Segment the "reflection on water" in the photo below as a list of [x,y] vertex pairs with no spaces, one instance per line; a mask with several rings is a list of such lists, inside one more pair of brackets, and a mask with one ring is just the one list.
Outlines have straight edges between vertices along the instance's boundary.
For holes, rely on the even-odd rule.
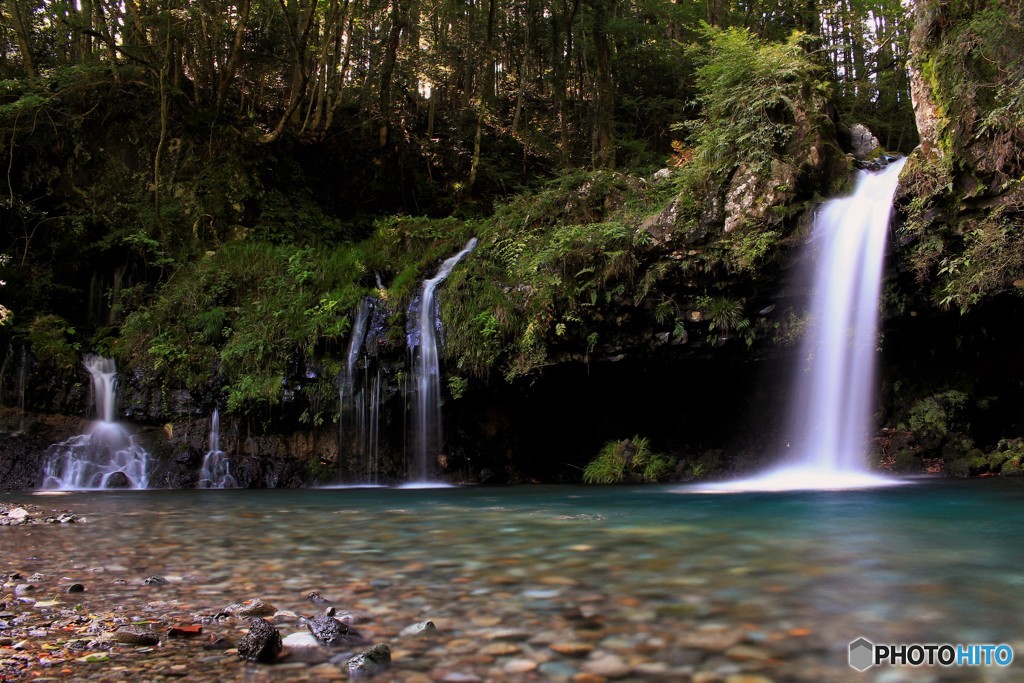
[[[172,579],[158,597],[186,616],[256,595],[299,613],[313,610],[303,598],[312,589],[377,617],[367,630],[379,640],[391,638],[405,625],[428,618],[438,623],[447,638],[428,648],[397,649],[396,672],[434,671],[457,662],[487,680],[554,680],[584,665],[576,659],[546,661],[548,678],[502,678],[503,657],[490,657],[463,662],[453,642],[466,638],[487,644],[487,628],[517,628],[558,638],[590,638],[595,651],[612,652],[635,668],[628,680],[665,680],[671,671],[757,671],[777,680],[868,680],[846,667],[846,645],[860,635],[877,642],[1010,642],[1023,658],[1024,599],[1020,594],[1024,547],[1017,538],[1024,516],[1024,482],[941,481],[870,491],[680,496],[668,488],[537,487],[412,490],[366,489],[275,491],[132,491],[31,498],[33,503],[70,509],[89,518],[89,524],[65,527],[0,528],[7,569],[88,580],[88,599],[146,603],[156,598],[138,587],[143,578],[157,574]],[[754,663],[726,653],[735,633],[766,660]],[[1013,680],[973,671],[942,672],[945,680]],[[577,609],[601,622],[589,633],[565,614]],[[550,650],[523,644],[517,657],[552,658]],[[934,680],[934,672],[907,671],[901,680]],[[704,641],[717,633],[722,647]]]

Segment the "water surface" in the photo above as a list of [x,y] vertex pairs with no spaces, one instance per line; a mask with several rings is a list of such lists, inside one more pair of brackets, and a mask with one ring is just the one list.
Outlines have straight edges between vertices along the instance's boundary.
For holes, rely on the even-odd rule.
[[[78,600],[94,613],[118,604],[127,614],[150,613],[155,620],[185,620],[247,598],[262,597],[281,609],[313,614],[305,594],[316,590],[342,608],[365,611],[375,618],[363,628],[373,640],[391,643],[396,666],[386,680],[423,681],[454,672],[490,681],[567,680],[602,657],[618,658],[628,669],[626,680],[687,680],[691,674],[713,673],[721,680],[747,671],[777,681],[1021,680],[1018,663],[1008,670],[880,670],[861,675],[846,667],[846,644],[861,636],[875,642],[1008,642],[1024,658],[1023,544],[1018,539],[1024,516],[1024,481],[932,481],[894,488],[852,491],[685,495],[670,487],[513,487],[508,488],[156,491],[80,492],[51,497],[9,493],[3,498],[74,511],[89,518],[86,525],[0,527],[0,572],[43,573],[51,584],[76,581],[88,587]],[[167,642],[155,652],[117,651],[121,662],[189,663],[192,680],[220,680],[251,676],[281,680],[322,680],[331,665],[242,665],[230,653],[202,650],[197,644]],[[399,630],[423,619],[434,620],[442,634],[431,642],[400,639]],[[207,628],[236,640],[245,624],[231,620]],[[583,657],[559,654],[550,644],[578,644]],[[537,663],[533,672],[514,673],[513,659]],[[165,586],[142,585],[152,574],[169,578]],[[284,635],[303,629],[298,624],[277,623]]]

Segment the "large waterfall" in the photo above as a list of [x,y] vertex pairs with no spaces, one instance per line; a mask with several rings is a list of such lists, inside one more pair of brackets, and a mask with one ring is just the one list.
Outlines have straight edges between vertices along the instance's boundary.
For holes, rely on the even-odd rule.
[[876,388],[875,375],[879,299],[893,198],[905,158],[893,162],[880,172],[860,171],[853,194],[825,202],[816,216],[810,245],[814,270],[809,324],[801,350],[801,358],[790,404],[789,438],[781,466],[759,477],[704,486],[712,490],[767,490],[856,488],[889,484],[895,481],[869,472],[866,464]]
[[415,398],[413,409],[413,456],[410,468],[410,481],[422,483],[428,481],[428,462],[442,453],[443,443],[440,402],[440,381],[438,335],[440,319],[435,298],[436,287],[446,278],[454,267],[476,247],[477,239],[472,237],[461,251],[444,261],[434,277],[424,281],[419,299],[417,324],[409,336],[409,346],[416,349],[414,362]]
[[50,447],[44,473],[43,489],[69,490],[115,488],[146,488],[148,484],[148,454],[114,419],[116,396],[116,368],[113,360],[89,354],[83,362],[92,379],[92,394],[97,419],[89,433],[76,436]]

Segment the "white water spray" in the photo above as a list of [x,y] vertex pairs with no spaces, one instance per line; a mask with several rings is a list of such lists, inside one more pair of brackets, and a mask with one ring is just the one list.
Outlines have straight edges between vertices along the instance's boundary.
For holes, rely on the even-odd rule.
[[89,354],[84,360],[84,366],[91,376],[93,400],[98,421],[94,423],[89,433],[76,436],[50,447],[44,473],[43,490],[71,490],[117,488],[148,488],[148,454],[114,419],[116,396],[116,368],[113,360]]
[[816,216],[810,246],[816,258],[810,324],[803,342],[801,358],[806,362],[799,370],[791,405],[789,454],[778,468],[756,478],[703,485],[698,490],[721,491],[748,491],[857,488],[892,484],[898,482],[870,472],[865,465],[876,386],[875,371],[879,299],[893,197],[905,159],[899,159],[877,174],[860,170],[853,195],[825,202]]
[[477,239],[472,237],[461,251],[444,261],[434,277],[424,281],[419,302],[419,314],[415,338],[410,338],[410,347],[417,347],[414,363],[414,373],[416,384],[416,397],[413,413],[414,447],[413,460],[411,464],[410,478],[411,482],[426,482],[428,473],[428,460],[442,453],[443,441],[440,402],[440,375],[437,333],[440,322],[436,312],[435,293],[436,287],[446,278],[454,267],[477,246]]
[[209,438],[209,451],[205,454],[199,477],[198,488],[215,488],[220,489],[237,487],[237,481],[231,472],[231,464],[230,460],[220,447],[220,430],[219,411],[215,407],[211,419],[211,428]]

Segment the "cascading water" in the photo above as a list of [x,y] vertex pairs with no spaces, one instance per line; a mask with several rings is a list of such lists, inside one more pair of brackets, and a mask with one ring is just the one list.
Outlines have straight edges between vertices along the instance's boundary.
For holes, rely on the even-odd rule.
[[94,423],[89,433],[76,436],[50,447],[44,473],[43,490],[70,490],[116,488],[146,488],[148,484],[148,452],[134,442],[134,437],[114,422],[116,395],[116,368],[113,360],[89,354],[84,360],[84,366],[91,376],[93,400],[98,421]]
[[230,460],[220,447],[220,430],[219,411],[215,407],[211,419],[211,428],[209,438],[209,451],[205,454],[199,477],[198,488],[220,489],[237,487],[237,481],[231,473],[231,464]]
[[410,349],[417,349],[414,353],[415,401],[413,411],[413,457],[410,469],[410,481],[423,484],[427,481],[429,457],[441,454],[443,443],[440,402],[440,379],[438,337],[440,318],[435,297],[436,287],[445,280],[453,268],[476,247],[477,239],[472,237],[461,251],[444,261],[434,277],[424,281],[420,298],[410,306],[410,319],[415,315],[418,305],[418,316],[416,325],[409,335],[408,342]]
[[[352,327],[352,331],[346,356],[346,363],[338,380],[339,400],[339,454],[343,454],[349,441],[346,437],[346,414],[352,416],[357,424],[360,411],[356,393],[356,366],[365,339],[368,321],[372,306],[372,299],[368,297],[361,301]],[[357,438],[351,440],[354,445],[358,442]]]
[[[379,445],[381,386],[381,368],[373,363],[372,352],[379,340],[387,314],[386,307],[380,305],[376,299],[368,297],[360,303],[353,325],[345,364],[339,377],[339,456],[356,465],[364,475],[363,484],[377,484],[379,477]],[[358,367],[360,356],[366,351],[366,359],[361,372]]]
[[699,489],[730,491],[859,488],[897,483],[869,472],[865,464],[875,388],[875,362],[879,299],[893,197],[905,158],[890,163],[883,171],[875,173],[860,170],[853,195],[825,202],[816,216],[810,247],[816,255],[810,327],[801,347],[806,366],[800,368],[790,406],[790,454],[780,467],[756,478],[705,485]]

